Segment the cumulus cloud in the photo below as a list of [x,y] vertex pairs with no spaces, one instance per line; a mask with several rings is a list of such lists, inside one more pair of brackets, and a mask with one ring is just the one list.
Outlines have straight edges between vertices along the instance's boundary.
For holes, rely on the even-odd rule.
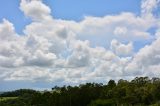
[[[145,19],[135,15],[136,14],[130,13],[122,13],[118,15],[112,15],[101,17],[85,17],[85,19],[84,20],[80,22],[77,34],[80,39],[90,40],[91,44],[96,44],[101,46],[103,45],[104,47],[104,41],[106,45],[108,48],[112,39],[117,39],[121,41],[134,41],[141,40],[139,41],[148,40],[152,38],[151,34],[146,31],[154,26],[155,26],[155,19],[148,18]],[[92,36],[92,40],[91,38]]]
[[31,18],[35,21],[46,20],[51,18],[50,15],[51,11],[49,7],[44,4],[43,4],[41,0],[21,0],[20,7],[20,8],[24,13],[25,15]]
[[13,38],[14,35],[15,37],[15,30],[13,24],[8,21],[9,20],[3,19],[3,21],[0,25],[0,31],[1,37],[0,35],[2,41],[3,39],[5,40],[9,39],[8,40]]
[[109,47],[113,50],[112,51],[116,52],[114,53],[121,56],[125,56],[130,55],[133,53],[133,44],[131,42],[127,44],[126,45],[121,43],[114,39],[111,41],[111,47]]
[[73,51],[72,49],[73,53],[69,56],[68,61],[68,65],[75,67],[81,67],[88,66],[90,62],[90,54],[89,45],[87,41],[84,42],[80,41],[75,42],[77,43],[73,42],[75,43],[73,47]]
[[38,50],[37,50],[33,56],[32,58],[32,56],[27,59],[27,64],[29,65],[44,66],[48,66],[53,65],[54,60],[56,60],[56,55],[52,53],[43,53],[42,51]]
[[158,38],[158,39],[154,41],[151,45],[148,45],[143,48],[137,53],[135,57],[135,61],[141,65],[145,66],[146,67],[150,65],[158,65],[160,63],[159,59],[160,61],[160,51],[159,46],[160,42],[160,38]]
[[[158,69],[160,68],[160,50],[158,46],[160,45],[159,31],[159,27],[157,23],[159,19],[153,16],[153,14],[147,18],[142,16],[137,16],[133,13],[122,13],[115,15],[109,15],[101,17],[86,16],[82,21],[78,22],[58,19],[54,19],[51,15],[51,10],[48,6],[44,4],[42,0],[21,0],[20,8],[26,16],[31,18],[32,22],[24,28],[24,35],[19,35],[15,32],[13,24],[5,19],[0,24],[0,39],[1,43],[0,48],[0,79],[6,81],[12,81],[14,80],[34,82],[39,81],[56,82],[65,84],[66,83],[77,83],[91,81],[105,81],[111,78],[117,79],[122,77],[125,78],[130,78],[134,76],[145,75],[159,75]],[[157,7],[158,0],[143,0],[141,8],[142,8],[142,14],[152,14],[153,9]],[[148,41],[153,42],[141,48],[138,52],[134,51],[136,41],[142,41],[140,42]],[[151,34],[148,30],[154,27],[157,30],[155,35]]]
[[151,12],[155,11],[153,10],[157,8],[160,2],[160,0],[142,0],[141,10],[142,9],[141,11],[143,15],[144,13],[145,15],[149,14],[149,15],[153,13]]
[[158,74],[160,72],[152,70],[149,69],[154,69],[156,66],[156,69],[158,69],[160,62],[160,50],[158,46],[160,43],[160,38],[156,39],[151,45],[146,45],[144,48],[140,49],[140,51],[136,54],[135,55],[132,61],[127,65],[125,69],[126,73],[128,72],[135,73],[135,75],[146,75],[151,76],[147,73],[157,74],[156,73]]

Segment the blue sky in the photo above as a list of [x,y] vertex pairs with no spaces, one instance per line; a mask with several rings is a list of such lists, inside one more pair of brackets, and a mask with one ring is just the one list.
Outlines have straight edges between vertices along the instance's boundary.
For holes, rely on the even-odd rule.
[[[122,12],[132,12],[139,16],[140,12],[140,7],[141,1],[139,0],[122,0],[120,1],[114,0],[74,0],[43,0],[43,2],[49,6],[52,10],[52,14],[54,18],[61,19],[72,20],[79,21],[83,19],[85,15],[86,16],[95,16],[99,17],[100,16],[104,16],[110,14],[118,14]],[[20,0],[1,0],[0,3],[0,19],[1,21],[4,17],[5,18],[12,22],[15,26],[17,32],[21,34],[23,33],[23,28],[24,30],[25,25],[29,24],[31,21],[29,18],[25,17],[23,13],[19,8],[19,6]]]
[[123,12],[133,12],[137,14],[141,13],[140,12],[140,0],[123,0],[119,1],[115,0],[75,0],[77,1],[73,0],[52,0],[54,1],[48,0],[43,1],[50,6],[53,11],[52,15],[53,14],[55,18],[59,18],[73,20],[80,20],[84,17],[83,16],[89,15],[94,16],[104,16],[110,14],[117,14]]
[[1,0],[0,3],[0,18],[2,22],[2,19],[6,18],[7,19],[13,23],[17,32],[20,33],[24,32],[22,31],[26,24],[29,24],[30,20],[29,22],[29,19],[26,18],[20,10],[19,8],[19,4],[20,0]]
[[0,43],[1,41],[0,50],[0,91],[12,90],[22,88],[30,88],[42,90],[43,89],[49,89],[56,85],[60,86],[65,85],[75,85],[88,82],[100,82],[105,83],[110,79],[118,80],[119,79],[125,79],[129,80],[138,76],[144,76],[155,77],[160,76],[160,47],[159,49],[160,41],[160,15],[159,8],[160,0],[0,0]]

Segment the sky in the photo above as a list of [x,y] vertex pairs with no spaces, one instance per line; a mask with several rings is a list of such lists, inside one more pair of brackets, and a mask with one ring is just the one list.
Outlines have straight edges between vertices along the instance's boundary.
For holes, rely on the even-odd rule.
[[56,85],[60,86],[67,85],[76,85],[88,82],[108,83],[106,82],[111,79],[117,80],[122,78],[129,80],[137,76],[141,76],[158,77],[160,74],[160,22],[160,0],[85,0],[0,0],[0,43],[1,41],[0,50],[0,91],[5,91],[23,88],[30,88],[40,90],[49,89]]

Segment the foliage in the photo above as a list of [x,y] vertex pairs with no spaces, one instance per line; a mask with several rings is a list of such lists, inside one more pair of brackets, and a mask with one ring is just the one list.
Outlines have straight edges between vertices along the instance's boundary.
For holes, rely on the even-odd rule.
[[4,101],[11,100],[18,99],[18,97],[0,97],[0,101]]
[[160,79],[158,78],[154,78],[150,79],[147,77],[137,77],[130,81],[129,81],[121,79],[116,83],[114,80],[110,80],[107,84],[90,83],[82,84],[78,86],[70,86],[56,87],[58,86],[53,87],[51,91],[46,91],[42,92],[33,90],[25,89],[16,90],[16,91],[7,92],[0,94],[0,106],[160,106]]

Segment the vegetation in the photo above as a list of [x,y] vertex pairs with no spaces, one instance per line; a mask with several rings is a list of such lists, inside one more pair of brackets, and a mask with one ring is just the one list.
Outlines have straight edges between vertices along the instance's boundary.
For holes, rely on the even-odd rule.
[[[55,86],[51,91],[45,91],[43,92],[26,89],[23,89],[10,92],[6,92],[2,94],[0,94],[0,106],[160,106],[160,78],[154,78],[150,79],[147,77],[136,77],[136,78],[130,81],[125,80],[121,79],[116,83],[114,80],[110,80],[107,84],[90,83],[82,84],[78,86],[67,86],[59,87]],[[6,98],[6,100],[3,99]]]
[[0,101],[4,101],[11,100],[18,99],[18,97],[0,97]]

